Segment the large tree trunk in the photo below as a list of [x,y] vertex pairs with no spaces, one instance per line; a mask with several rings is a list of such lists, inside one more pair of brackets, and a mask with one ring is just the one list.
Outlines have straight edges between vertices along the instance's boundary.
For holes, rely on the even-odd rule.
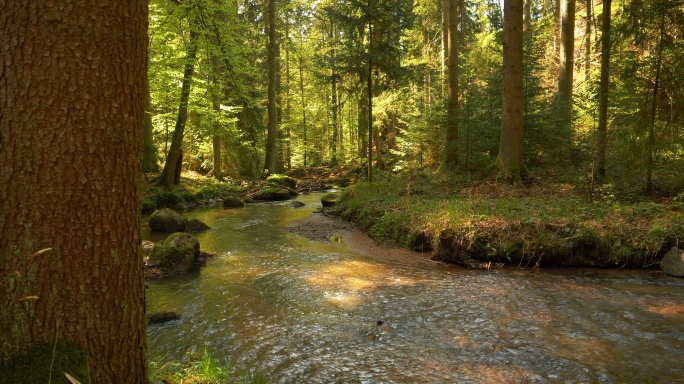
[[572,126],[572,108],[574,48],[575,12],[575,0],[561,0],[561,34],[559,55],[560,63],[558,85],[558,133],[564,140],[564,145],[570,145]]
[[278,131],[277,116],[276,91],[276,55],[277,51],[276,26],[276,0],[268,0],[268,32],[269,40],[267,52],[268,82],[268,119],[267,136],[264,169],[271,173],[277,173],[276,163],[277,129]]
[[458,124],[459,102],[458,98],[459,88],[458,77],[459,73],[458,68],[458,32],[459,12],[457,4],[459,0],[448,0],[448,50],[448,95],[447,126],[444,164],[446,168],[455,168],[458,164],[458,154],[459,150],[458,145]]
[[591,31],[592,9],[592,0],[586,0],[586,9],[585,32],[585,44],[584,81],[590,81],[591,61]]
[[599,110],[597,148],[596,163],[597,173],[597,177],[601,182],[606,178],[606,159],[607,137],[607,122],[608,100],[608,95],[610,87],[609,73],[611,46],[611,0],[603,0],[603,15],[601,41],[601,47],[602,51],[599,96]]
[[0,18],[0,81],[0,280],[0,381],[16,383],[41,382],[64,382],[66,372],[84,383],[147,383],[145,351],[144,287],[140,231],[140,177],[142,157],[142,134],[146,99],[147,33],[147,1],[136,0],[70,1],[67,6],[55,6],[50,2],[4,2]]
[[504,6],[503,57],[503,107],[502,126],[499,151],[497,159],[499,170],[499,176],[514,182],[520,182],[524,173],[523,152],[523,72],[522,68],[523,62],[523,0],[505,0]]
[[188,115],[188,105],[197,50],[197,32],[191,31],[183,79],[178,113],[170,147],[160,179],[160,185],[168,188],[176,184],[177,175],[180,171],[180,167],[178,167],[179,159],[183,159],[181,152],[185,127]]

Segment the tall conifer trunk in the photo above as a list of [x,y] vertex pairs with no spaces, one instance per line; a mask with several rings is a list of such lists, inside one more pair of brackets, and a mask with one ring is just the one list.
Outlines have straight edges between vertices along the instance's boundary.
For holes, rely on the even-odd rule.
[[[0,14],[0,102],[0,296],[0,382],[19,383],[65,382],[65,372],[84,383],[147,383],[144,290],[140,230],[140,176],[142,156],[142,135],[147,89],[147,0],[75,0],[68,2],[4,2]],[[28,364],[13,364],[23,354]],[[22,375],[21,369],[29,369],[32,379]]]
[[611,0],[603,0],[603,15],[601,41],[601,47],[602,51],[599,96],[599,114],[597,140],[597,155],[596,160],[597,174],[597,178],[601,181],[605,180],[606,174],[607,125],[608,97],[610,86],[609,68],[610,64],[611,45]]
[[267,52],[268,82],[268,120],[267,137],[264,169],[271,173],[277,173],[276,162],[277,129],[278,131],[277,116],[276,91],[276,70],[277,63],[276,59],[277,47],[276,24],[276,0],[268,0],[268,32],[269,40]]
[[575,0],[561,0],[561,34],[559,55],[560,59],[560,63],[558,83],[558,113],[557,122],[558,134],[564,141],[563,145],[570,145],[572,128],[573,79],[574,49],[575,13]]

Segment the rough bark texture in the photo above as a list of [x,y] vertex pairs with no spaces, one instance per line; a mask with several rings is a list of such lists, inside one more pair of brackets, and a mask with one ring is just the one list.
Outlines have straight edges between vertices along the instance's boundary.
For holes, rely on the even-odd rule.
[[197,50],[197,33],[193,31],[190,34],[187,61],[185,65],[178,113],[170,149],[166,159],[165,165],[160,178],[160,184],[166,187],[170,187],[176,184],[177,174],[180,174],[180,168],[178,165],[179,159],[182,159],[182,146],[184,131],[188,116],[188,105]]
[[445,167],[452,168],[458,165],[458,142],[459,128],[458,124],[459,102],[458,97],[459,91],[458,74],[458,27],[459,19],[458,0],[448,0],[448,53],[448,98],[447,127],[445,149]]
[[[140,228],[140,175],[142,156],[142,134],[146,95],[147,33],[147,2],[139,0],[118,0],[106,1],[81,0],[66,2],[42,1],[3,1],[0,17],[0,205],[0,366],[12,370],[14,359],[56,342],[74,344],[88,355],[88,369],[93,383],[146,383],[144,296]],[[64,378],[63,373],[53,372],[53,381]],[[30,295],[38,298],[19,302]]]
[[602,55],[601,60],[601,67],[599,97],[599,109],[597,154],[596,158],[597,168],[597,176],[599,180],[604,180],[606,175],[606,159],[607,137],[607,121],[609,82],[609,71],[611,47],[610,48],[611,36],[611,0],[603,0],[603,14],[601,42]]
[[276,69],[277,64],[276,59],[277,48],[276,29],[276,0],[268,0],[268,32],[269,40],[267,52],[268,82],[268,122],[264,169],[271,173],[277,173],[276,163],[277,129],[278,131],[277,116],[276,91]]
[[564,138],[567,144],[569,144],[571,132],[572,112],[573,74],[574,52],[575,9],[575,0],[561,0],[561,32],[559,57],[560,61],[558,87],[558,127],[560,136]]
[[524,168],[522,151],[523,147],[523,7],[523,0],[505,0],[504,5],[503,68],[503,106],[502,127],[498,157],[499,175],[513,181],[520,181]]

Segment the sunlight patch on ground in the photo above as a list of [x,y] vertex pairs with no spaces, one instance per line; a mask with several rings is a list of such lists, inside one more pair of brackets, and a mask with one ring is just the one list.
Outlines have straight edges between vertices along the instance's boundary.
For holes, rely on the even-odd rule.
[[669,304],[671,305],[663,304],[658,305],[653,305],[646,308],[647,311],[658,314],[659,315],[666,316],[678,319],[684,320],[684,304]]

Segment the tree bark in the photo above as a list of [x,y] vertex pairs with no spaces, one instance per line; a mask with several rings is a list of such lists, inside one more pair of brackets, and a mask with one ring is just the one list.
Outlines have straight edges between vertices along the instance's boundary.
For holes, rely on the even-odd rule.
[[656,64],[656,71],[653,90],[651,116],[651,123],[649,127],[648,137],[646,187],[646,195],[648,196],[652,195],[653,189],[653,184],[652,179],[654,158],[655,136],[655,126],[657,115],[657,100],[659,89],[659,85],[662,62],[664,36],[665,32],[665,13],[663,12],[661,16],[660,29],[660,34]]
[[446,168],[455,168],[458,164],[458,143],[459,129],[458,125],[459,105],[459,85],[458,78],[459,74],[458,67],[458,27],[459,19],[458,0],[448,0],[448,54],[448,96],[447,123],[444,164]]
[[219,117],[221,113],[220,104],[221,106],[221,94],[222,94],[220,85],[221,65],[219,56],[214,55],[211,60],[212,64],[213,77],[212,78],[212,88],[211,92],[212,98],[212,108],[214,112],[212,143],[213,147],[213,176],[218,180],[223,180],[222,169],[221,138],[220,132],[221,130],[221,126]]
[[196,31],[191,31],[188,46],[188,52],[185,65],[178,113],[170,147],[160,179],[160,185],[169,188],[176,184],[176,174],[180,172],[178,166],[179,158],[182,158],[181,153],[185,126],[187,121],[188,113],[188,105],[197,50],[197,41],[198,35]]
[[277,116],[276,91],[276,57],[277,47],[276,24],[276,0],[268,0],[268,32],[269,40],[267,52],[268,82],[268,119],[267,136],[264,169],[272,174],[277,172],[276,163],[277,129],[278,131]]
[[[44,382],[64,380],[64,371],[51,367],[53,345],[65,346],[72,354],[66,357],[58,347],[53,361],[64,361],[69,366],[64,370],[84,383],[147,383],[144,293],[140,230],[140,176],[142,157],[142,135],[147,89],[147,1],[119,0],[106,1],[80,0],[67,3],[4,1],[0,18],[0,173],[0,378],[9,382]],[[34,381],[26,381],[15,359],[23,355],[35,363]]]
[[591,31],[592,9],[592,0],[586,0],[586,9],[585,32],[585,52],[584,73],[585,81],[590,81],[591,61]]
[[558,133],[564,140],[566,145],[570,145],[572,126],[573,80],[574,46],[575,14],[575,0],[561,0],[561,34],[559,56],[560,62],[558,86],[558,114],[557,123]]
[[608,97],[610,86],[609,72],[611,48],[611,0],[603,0],[603,15],[601,41],[602,54],[601,59],[600,87],[599,92],[599,111],[597,139],[597,154],[596,158],[597,178],[601,181],[605,180],[606,174],[607,125]]
[[499,176],[514,182],[520,182],[524,173],[523,152],[523,11],[523,0],[505,0],[504,6],[503,57],[503,107],[502,126],[499,150],[497,161],[499,169]]

